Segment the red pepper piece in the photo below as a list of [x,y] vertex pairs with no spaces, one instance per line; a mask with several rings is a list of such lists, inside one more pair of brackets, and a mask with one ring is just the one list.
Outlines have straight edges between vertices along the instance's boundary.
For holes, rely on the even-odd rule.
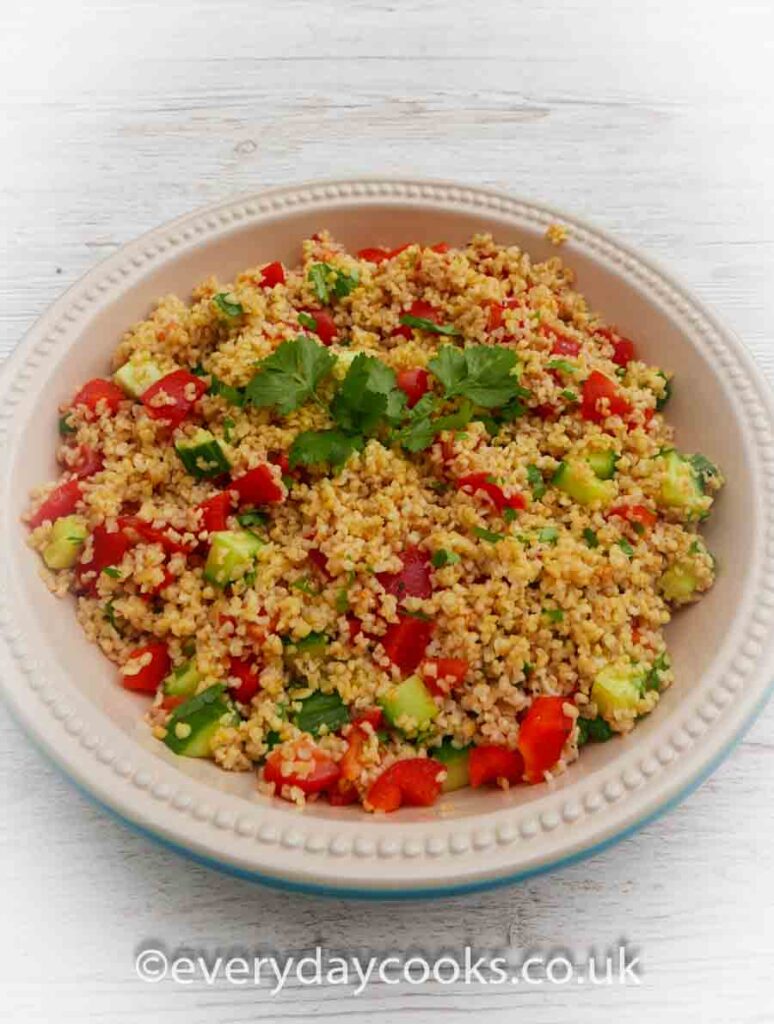
[[177,427],[187,418],[195,403],[206,391],[208,386],[205,380],[181,368],[166,375],[149,386],[142,394],[141,401],[151,419],[164,421],[172,427]]
[[114,415],[117,411],[121,402],[125,400],[126,396],[121,388],[110,380],[95,378],[84,384],[73,399],[72,406],[85,406],[89,411],[89,418],[93,418],[97,413],[99,408],[105,408],[110,415]]
[[[126,666],[121,669],[121,677],[123,686],[131,691],[149,694],[155,694],[161,681],[169,674],[171,667],[171,661],[166,644],[159,642],[154,642],[135,649],[130,655]],[[148,662],[136,672],[127,671],[140,658]]]
[[202,529],[208,532],[223,531],[227,529],[227,520],[232,504],[232,498],[229,491],[223,491],[200,503],[197,508],[200,513]]
[[658,518],[655,512],[640,504],[624,504],[611,507],[607,513],[607,517],[618,517],[623,519],[632,524],[636,532],[640,533],[645,532],[653,528],[658,520]]
[[243,475],[232,481],[229,489],[237,492],[240,504],[251,505],[257,505],[271,503],[279,503],[284,501],[285,493],[281,485],[277,483],[269,465],[264,463],[249,470]]
[[519,751],[496,745],[484,745],[472,748],[469,755],[469,777],[471,787],[476,788],[486,784],[497,784],[499,779],[506,779],[509,783],[514,784],[522,780],[524,769],[524,761]]
[[469,665],[467,659],[447,658],[430,658],[423,663],[422,670],[423,680],[434,695],[446,695],[454,688],[461,685],[464,681],[469,670]]
[[624,367],[636,358],[636,350],[634,342],[624,336],[620,335],[617,331],[611,328],[598,328],[595,333],[612,344],[613,350],[612,361],[618,365]]
[[248,704],[260,688],[259,673],[259,667],[253,662],[235,657],[231,657],[229,662],[228,675],[238,680],[238,685],[231,685],[231,694],[238,703]]
[[[290,748],[285,746],[272,752],[267,759],[263,772],[265,781],[276,784],[276,795],[281,796],[281,788],[286,785],[298,788],[307,795],[331,789],[340,777],[340,766],[329,756],[309,741],[301,740]],[[287,772],[283,770],[284,763],[296,761],[312,762],[312,770],[308,773],[301,773],[292,770]]]
[[397,386],[406,394],[408,407],[412,408],[429,389],[429,375],[427,370],[420,368],[402,370],[397,373]]
[[[612,416],[616,415],[624,417],[631,413],[633,406],[620,394],[616,385],[612,380],[600,372],[595,370],[589,376],[582,384],[581,415],[584,420],[600,423],[604,421],[608,415]],[[606,399],[608,403],[608,412],[601,412],[599,403]]]
[[76,568],[76,573],[80,586],[90,593],[94,593],[100,573],[107,567],[118,565],[131,546],[131,542],[124,531],[120,528],[114,531],[108,531],[103,523],[94,528],[91,535],[91,556],[88,562],[81,561]]
[[409,596],[424,598],[429,598],[432,594],[432,579],[430,558],[427,553],[416,547],[408,547],[401,553],[402,569],[397,573],[377,573],[377,579],[387,592],[401,599]]
[[310,308],[305,311],[315,322],[315,327],[311,328],[324,345],[328,346],[335,340],[337,333],[337,327],[332,315],[325,310],[317,308]]
[[554,328],[544,325],[540,332],[546,337],[552,339],[551,354],[562,356],[577,357],[581,349],[581,345],[579,341],[560,331]]
[[46,520],[53,522],[57,519],[73,513],[82,497],[82,487],[78,479],[72,479],[59,484],[45,499],[38,509],[29,520],[29,528],[34,529]]
[[277,285],[285,283],[285,273],[284,268],[281,262],[275,261],[262,268],[261,275],[261,286],[265,288],[272,288]]
[[494,300],[487,300],[484,304],[487,314],[487,328],[491,333],[501,327],[503,322],[504,305]]
[[564,704],[568,702],[568,698],[560,696],[542,696],[536,698],[520,724],[518,744],[519,750],[524,760],[524,780],[533,783],[543,781],[544,772],[552,768],[559,759],[564,745],[572,729],[573,721],[563,710]]
[[349,639],[350,643],[352,643],[362,631],[362,623],[360,619],[350,613],[347,617],[347,623]]
[[78,460],[72,468],[72,471],[76,478],[81,479],[85,479],[94,475],[102,469],[104,464],[101,453],[88,445],[80,445],[78,452]]
[[430,246],[431,251],[440,254],[446,254],[450,250],[450,246],[446,242],[441,242]]
[[469,493],[482,492],[490,499],[497,510],[501,511],[505,508],[510,508],[516,510],[522,510],[526,508],[526,502],[524,496],[518,493],[507,496],[501,487],[493,481],[489,474],[479,472],[460,477],[455,481],[458,489],[467,491]]
[[331,574],[328,569],[327,564],[327,558],[319,548],[311,548],[307,554],[307,558],[321,574],[325,579],[331,579]]
[[379,730],[383,723],[383,712],[381,708],[377,707],[373,707],[360,712],[352,721],[352,725],[359,725],[367,722],[373,727],[374,731]]
[[381,642],[386,654],[393,663],[406,675],[414,672],[423,659],[436,625],[431,621],[403,614],[397,623],[390,624]]
[[390,251],[386,249],[377,247],[367,248],[362,249],[357,252],[357,257],[362,260],[376,264],[383,262],[389,259],[391,255]]
[[397,810],[400,806],[430,806],[437,800],[441,784],[438,778],[444,767],[438,762],[429,758],[409,758],[394,763],[378,776],[369,788],[364,804],[366,809],[387,813]]
[[168,554],[181,553],[187,553],[190,549],[186,544],[173,538],[166,530],[152,526],[151,524],[137,516],[121,516],[118,520],[119,529],[125,533],[131,543],[137,543],[160,544]]

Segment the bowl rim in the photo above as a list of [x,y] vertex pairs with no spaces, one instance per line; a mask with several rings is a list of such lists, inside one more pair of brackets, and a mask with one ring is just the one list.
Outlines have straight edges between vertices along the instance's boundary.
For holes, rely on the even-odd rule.
[[750,464],[759,532],[754,541],[759,567],[755,590],[739,605],[724,643],[690,699],[675,707],[648,749],[623,751],[607,765],[563,791],[549,789],[536,803],[499,806],[465,818],[375,821],[371,818],[321,819],[275,802],[254,803],[215,791],[144,750],[79,693],[63,674],[41,674],[34,642],[13,598],[15,584],[7,544],[2,547],[0,602],[0,687],[14,716],[41,749],[84,792],[138,830],[205,864],[277,887],[331,895],[394,899],[452,895],[505,884],[573,862],[607,847],[673,807],[713,771],[760,712],[772,690],[767,670],[774,646],[774,400],[746,347],[704,306],[653,261],[577,216],[492,189],[436,180],[375,176],[283,186],[211,204],[141,235],[92,268],[55,301],[26,334],[0,370],[0,517],[9,537],[19,530],[8,516],[7,491],[14,454],[26,424],[14,416],[34,373],[41,373],[47,356],[72,344],[92,316],[152,270],[241,225],[257,224],[290,212],[319,210],[321,216],[338,205],[392,203],[493,215],[538,230],[557,220],[569,227],[572,242],[660,302],[688,334],[710,348],[723,370]]

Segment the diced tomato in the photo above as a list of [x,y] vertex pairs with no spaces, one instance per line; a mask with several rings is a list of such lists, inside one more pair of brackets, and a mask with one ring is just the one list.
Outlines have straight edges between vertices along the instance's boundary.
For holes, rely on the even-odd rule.
[[201,513],[200,517],[203,531],[211,532],[223,531],[227,529],[227,518],[230,512],[232,504],[232,499],[230,491],[223,491],[202,502],[197,506],[197,510]]
[[350,613],[347,617],[347,623],[349,639],[350,643],[352,643],[362,631],[362,623],[360,619]]
[[262,268],[261,275],[261,285],[265,288],[272,288],[277,285],[285,283],[285,273],[284,268],[281,262],[275,261]]
[[289,456],[286,452],[277,450],[269,452],[268,457],[270,463],[279,467],[281,473],[283,477],[293,475],[293,471],[290,466]]
[[[604,421],[608,415],[626,417],[632,410],[632,406],[619,392],[615,382],[595,369],[582,384],[581,417],[586,420],[599,423]],[[602,412],[599,407],[599,402],[606,399],[608,403],[608,413]]]
[[436,625],[431,621],[403,614],[397,623],[390,624],[381,642],[385,652],[392,662],[406,675],[414,672],[423,659]]
[[175,428],[187,418],[195,403],[206,391],[208,386],[205,380],[181,368],[166,375],[152,384],[142,393],[141,401],[151,419],[163,421]]
[[91,535],[91,557],[87,562],[81,561],[76,568],[76,573],[80,586],[93,594],[96,590],[97,581],[101,572],[107,567],[118,565],[131,546],[131,541],[122,528],[109,532],[103,523],[94,528]]
[[231,656],[229,663],[228,676],[237,678],[239,682],[237,686],[231,686],[231,694],[238,703],[248,704],[260,688],[259,675],[259,667],[253,662]]
[[430,658],[423,663],[422,672],[424,681],[434,695],[447,695],[451,689],[462,684],[467,676],[469,665],[466,659],[446,658]]
[[370,724],[375,731],[381,728],[383,721],[383,712],[381,708],[377,707],[373,707],[359,713],[353,720],[352,725],[359,725],[366,722]]
[[402,806],[430,806],[437,800],[441,786],[439,778],[444,766],[431,758],[408,758],[394,763],[378,776],[369,788],[363,805],[369,810],[388,813],[396,810]]
[[331,574],[328,569],[327,562],[327,558],[319,548],[311,548],[307,553],[307,558],[323,576],[325,579],[331,579]]
[[446,242],[441,242],[434,245],[430,246],[431,251],[440,254],[444,254],[448,252],[450,247]]
[[229,489],[237,492],[240,504],[255,505],[284,502],[285,493],[281,485],[277,483],[269,465],[264,463],[255,467],[231,482]]
[[337,328],[332,315],[325,310],[317,308],[309,308],[305,312],[314,319],[315,323],[313,330],[324,345],[329,346],[334,340],[337,334]]
[[[267,759],[263,772],[265,781],[276,784],[276,795],[281,796],[282,786],[296,787],[308,795],[330,789],[335,785],[340,776],[340,766],[326,753],[309,741],[301,740],[292,747],[285,746],[272,752]],[[295,771],[283,772],[284,763],[295,761],[312,762],[312,772],[302,774]]]
[[519,750],[524,760],[524,780],[533,783],[543,781],[544,772],[552,768],[559,759],[564,745],[572,729],[572,719],[564,712],[563,707],[569,698],[558,696],[541,696],[536,698],[528,710],[520,725],[518,744]]
[[58,485],[45,499],[38,509],[29,520],[29,526],[32,530],[47,520],[54,521],[59,518],[72,514],[75,510],[82,496],[82,487],[78,479],[72,479]]
[[97,414],[98,407],[105,408],[110,415],[114,415],[117,411],[120,404],[126,397],[122,389],[112,381],[99,378],[95,378],[83,385],[72,400],[72,406],[85,406],[89,411],[92,417]]
[[540,418],[547,421],[552,420],[557,418],[559,414],[559,409],[556,407],[548,403],[543,403],[534,407],[533,407],[531,411]]
[[517,510],[522,510],[526,508],[526,502],[522,494],[517,493],[507,496],[501,487],[493,481],[490,475],[482,471],[457,478],[456,487],[469,493],[482,492],[490,499],[497,510],[501,511],[506,508]]
[[471,787],[476,788],[486,784],[497,784],[499,779],[504,779],[513,784],[521,782],[524,772],[524,760],[518,750],[512,750],[506,747],[492,744],[474,747],[470,752],[468,765],[469,769],[469,778]]
[[101,453],[88,445],[80,445],[78,451],[78,460],[72,468],[73,474],[79,479],[85,479],[94,475],[102,469],[104,464]]
[[[406,314],[402,314],[432,321],[434,323],[439,323],[440,319],[440,314],[431,304],[423,300],[414,300]],[[408,325],[402,324],[391,332],[392,336],[401,336],[409,340],[413,335],[413,328]]]
[[160,544],[168,554],[189,552],[189,547],[181,541],[177,540],[166,530],[154,526],[137,516],[121,516],[118,520],[119,529],[124,532],[132,543]]
[[353,726],[347,736],[348,747],[339,763],[341,775],[341,781],[352,782],[358,778],[362,769],[361,757],[363,748],[368,738],[368,734],[357,726]]
[[428,598],[432,595],[432,579],[430,558],[428,553],[416,547],[408,547],[401,553],[402,569],[397,573],[377,573],[377,579],[387,592],[401,599],[409,596],[413,597]]
[[552,340],[551,354],[563,356],[577,357],[581,349],[581,345],[579,341],[560,331],[547,325],[543,325],[541,332],[544,336]]
[[491,333],[501,327],[503,322],[503,318],[504,306],[495,300],[487,300],[484,304],[487,314],[487,328]]
[[608,517],[620,517],[631,523],[637,532],[644,532],[651,529],[656,523],[658,518],[655,512],[640,504],[624,504],[611,507],[607,513]]
[[[171,661],[166,644],[159,642],[154,642],[135,649],[130,655],[126,665],[121,670],[122,684],[128,690],[149,694],[155,694],[161,681],[169,674],[171,667]],[[136,661],[141,658],[148,663],[135,672],[130,671]]]
[[603,337],[613,345],[613,350],[612,361],[621,366],[625,366],[636,358],[636,350],[634,342],[627,338],[619,334],[614,330],[610,328],[599,328],[595,333],[599,336]]
[[364,260],[373,263],[378,264],[389,259],[391,255],[390,251],[386,249],[378,247],[372,248],[365,248],[358,251],[357,254],[358,259]]
[[412,408],[429,389],[429,375],[427,370],[420,368],[402,370],[397,373],[397,386],[406,394],[408,407]]
[[333,806],[347,806],[352,804],[358,802],[359,797],[357,788],[350,782],[340,779],[327,793],[328,802]]

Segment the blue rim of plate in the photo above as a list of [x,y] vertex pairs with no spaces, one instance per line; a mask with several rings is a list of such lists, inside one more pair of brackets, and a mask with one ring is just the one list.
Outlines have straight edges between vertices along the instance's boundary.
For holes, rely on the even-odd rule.
[[499,889],[568,867],[608,850],[674,810],[711,776],[738,746],[764,709],[774,692],[773,678],[748,716],[728,743],[678,792],[650,813],[603,840],[584,849],[541,865],[496,878],[434,888],[400,889],[378,889],[342,888],[309,882],[287,880],[244,869],[199,853],[173,841],[125,816],[71,776],[63,765],[44,748],[16,714],[10,702],[3,701],[9,713],[44,759],[88,801],[134,833],[201,866],[278,891],[335,899],[347,899],[366,902],[402,902],[449,898]]

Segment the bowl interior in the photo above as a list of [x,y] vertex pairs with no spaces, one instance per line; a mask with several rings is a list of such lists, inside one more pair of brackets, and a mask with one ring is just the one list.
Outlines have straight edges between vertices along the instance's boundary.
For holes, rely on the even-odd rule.
[[[676,373],[674,395],[667,410],[681,450],[702,452],[721,465],[728,481],[704,534],[721,567],[716,586],[698,605],[677,614],[667,633],[678,679],[654,713],[626,739],[587,749],[584,755],[558,783],[561,788],[598,770],[632,745],[643,743],[680,702],[693,693],[707,669],[721,653],[726,628],[748,595],[758,510],[751,472],[744,458],[745,438],[724,381],[723,370],[703,347],[701,337],[691,337],[654,295],[644,293],[634,278],[576,240],[556,250],[533,225],[494,215],[484,216],[438,205],[364,201],[336,203],[321,211],[286,212],[257,224],[245,223],[149,265],[147,273],[95,308],[82,325],[72,348],[52,352],[49,372],[31,376],[20,412],[21,441],[11,468],[12,515],[21,515],[30,488],[54,476],[57,408],[85,378],[108,373],[111,352],[125,328],[146,316],[156,298],[172,291],[185,298],[195,283],[213,272],[224,282],[246,266],[277,259],[291,266],[298,261],[300,240],[325,227],[352,250],[378,244],[395,246],[409,240],[461,243],[475,233],[489,230],[500,243],[519,244],[537,259],[559,256],[577,271],[578,285],[593,307],[635,340],[644,358]],[[79,630],[69,598],[61,602],[50,595],[38,579],[38,561],[24,545],[24,529],[16,526],[13,541],[14,567],[26,611],[48,643],[40,653],[41,671],[65,676],[114,726],[153,754],[217,790],[260,802],[252,774],[227,774],[209,765],[175,757],[150,736],[141,718],[146,701],[119,688],[113,668]],[[402,820],[472,815],[513,802],[540,801],[546,787],[520,787],[507,794],[463,792],[444,799],[437,808],[410,814]],[[334,817],[359,813],[353,808],[334,809],[321,802],[307,809],[307,814]]]

